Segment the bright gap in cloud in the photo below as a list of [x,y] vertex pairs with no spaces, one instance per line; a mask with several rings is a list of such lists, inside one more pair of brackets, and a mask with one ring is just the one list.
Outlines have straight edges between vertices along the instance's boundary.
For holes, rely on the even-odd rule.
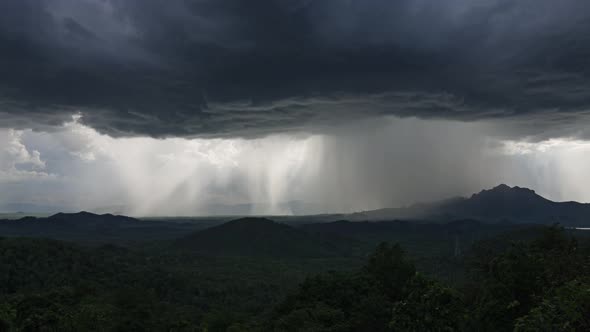
[[[64,125],[59,131],[48,133],[10,130],[3,134],[12,138],[2,147],[1,170],[8,174],[0,180],[15,186],[32,188],[47,195],[48,200],[39,204],[54,204],[67,208],[112,211],[136,215],[193,215],[215,213],[223,213],[224,209],[231,213],[234,208],[236,214],[293,214],[292,207],[288,200],[299,191],[300,179],[307,177],[306,157],[315,153],[311,150],[320,147],[320,137],[311,135],[301,136],[276,135],[260,139],[190,139],[114,138],[100,134],[88,127],[81,125],[76,116],[73,121]],[[28,164],[40,167],[39,173],[23,173],[15,169],[15,165]],[[38,176],[48,172],[56,178],[52,184],[39,183]],[[0,203],[22,199],[25,195],[13,198],[0,196]],[[48,198],[52,190],[52,196],[62,196],[58,203]]]
[[120,213],[141,216],[158,215],[263,214],[306,214],[330,212],[347,212],[397,206],[460,195],[466,195],[503,183],[528,187],[553,200],[590,201],[590,178],[586,175],[590,166],[590,142],[555,139],[541,142],[509,141],[499,139],[494,124],[391,118],[365,121],[333,129],[320,135],[300,134],[274,135],[256,139],[111,138],[83,125],[75,118],[55,132],[0,130],[0,182],[5,189],[0,194],[0,209],[7,210],[11,203],[25,203],[47,207],[54,210],[85,210]]

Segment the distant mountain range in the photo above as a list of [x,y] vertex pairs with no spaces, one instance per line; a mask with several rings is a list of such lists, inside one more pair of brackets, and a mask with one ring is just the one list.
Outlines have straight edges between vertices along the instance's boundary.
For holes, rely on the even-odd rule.
[[[529,189],[500,185],[492,189],[482,191],[467,198],[454,198],[436,202],[419,204],[403,208],[389,208],[343,215],[318,215],[290,217],[275,217],[273,221],[262,218],[244,218],[224,223],[228,218],[171,218],[141,220],[124,216],[84,212],[74,213],[58,213],[46,218],[26,217],[14,220],[0,220],[0,236],[44,237],[76,241],[80,240],[101,243],[113,242],[117,243],[153,240],[174,240],[176,246],[194,251],[236,253],[251,251],[257,255],[271,255],[275,253],[304,255],[333,255],[351,245],[342,245],[332,237],[318,236],[325,234],[354,238],[353,234],[367,234],[372,238],[378,238],[383,234],[403,234],[407,232],[424,234],[428,231],[441,232],[434,224],[446,224],[443,230],[449,234],[470,233],[482,223],[501,225],[547,224],[559,223],[564,226],[579,227],[590,227],[590,205],[576,202],[554,202],[544,198]],[[428,230],[415,228],[420,224],[429,224]],[[321,224],[345,219],[348,223]],[[397,221],[393,223],[376,223],[379,221]],[[372,223],[359,223],[359,221],[369,221]]]
[[469,198],[460,197],[429,203],[416,204],[408,207],[400,208],[390,208],[354,213],[343,218],[354,221],[366,220],[372,221],[400,219],[409,220],[449,221],[468,218],[489,222],[506,221],[516,223],[525,223],[548,224],[559,223],[566,226],[590,226],[590,205],[576,202],[557,202],[551,201],[537,194],[533,190],[519,187],[512,187],[502,184],[497,187],[474,194]]
[[[282,218],[280,223],[264,218],[247,217],[229,221],[222,219],[141,220],[124,216],[105,214],[100,215],[87,212],[71,213],[59,213],[46,218],[26,217],[15,220],[0,220],[0,237],[40,237],[94,244],[125,244],[142,243],[199,255],[214,256],[285,257],[308,258],[361,256],[371,251],[377,243],[384,241],[399,243],[415,254],[429,254],[459,255],[474,242],[513,229],[535,227],[531,224],[560,222],[573,225],[583,225],[589,212],[588,205],[576,203],[555,203],[540,197],[530,190],[516,187],[499,186],[490,190],[485,190],[468,198],[460,198],[401,209],[384,209],[347,216],[371,221],[342,221],[318,220],[318,216]],[[457,216],[478,216],[471,219]]]
[[18,219],[0,219],[0,236],[21,237],[43,237],[64,240],[104,243],[114,243],[144,241],[152,239],[168,239],[177,238],[195,230],[200,229],[201,225],[194,223],[184,223],[153,220],[147,221],[119,215],[105,214],[100,215],[82,211],[78,213],[58,213],[48,217],[33,217],[29,216]]
[[[270,214],[287,215],[306,215],[320,213],[324,212],[321,205],[297,200],[292,200],[273,204],[267,203],[217,204],[212,203],[200,205],[199,216],[257,216]],[[4,215],[52,215],[59,212],[67,212],[72,213],[78,211],[75,207],[62,205],[45,205],[25,203],[0,203],[0,218]],[[101,215],[104,214],[129,215],[135,214],[135,210],[132,206],[122,205],[110,205],[108,206],[97,207],[88,209],[89,212]],[[169,217],[176,217],[173,214]]]
[[[407,207],[395,208],[388,208],[345,214],[310,214],[321,210],[320,206],[299,201],[293,201],[282,203],[275,207],[263,204],[213,205],[206,206],[210,217],[219,216],[250,216],[254,213],[262,214],[266,211],[284,211],[292,216],[273,216],[273,220],[289,223],[327,222],[340,220],[363,221],[409,220],[431,222],[446,222],[463,219],[475,219],[485,222],[493,222],[506,221],[514,223],[525,223],[548,224],[559,223],[565,226],[590,227],[590,204],[574,202],[554,202],[539,195],[533,190],[516,186],[512,187],[502,184],[491,189],[484,190],[469,197],[456,197],[434,202],[415,204]],[[0,210],[26,212],[7,214],[4,218],[13,219],[39,211],[49,211],[49,207],[41,207],[24,204],[13,204],[9,206],[0,205]],[[108,217],[107,211],[120,211],[116,214],[126,214],[129,209],[122,206],[112,207],[90,211]],[[54,215],[51,220],[58,218]],[[159,218],[149,218],[155,220]]]

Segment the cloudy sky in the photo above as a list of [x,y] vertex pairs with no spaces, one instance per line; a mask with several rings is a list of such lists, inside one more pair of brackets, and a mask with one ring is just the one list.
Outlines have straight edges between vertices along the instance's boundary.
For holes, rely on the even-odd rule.
[[135,215],[190,215],[216,213],[236,204],[251,204],[251,214],[276,214],[357,211],[467,194],[502,183],[529,187],[551,199],[590,201],[590,6],[587,0],[322,0],[165,0],[2,0],[0,4],[0,210],[94,210],[123,212]]

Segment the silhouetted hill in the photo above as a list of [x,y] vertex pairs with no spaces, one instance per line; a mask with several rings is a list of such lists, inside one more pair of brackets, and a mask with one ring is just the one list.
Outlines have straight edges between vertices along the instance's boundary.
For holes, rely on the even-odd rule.
[[350,220],[389,220],[401,218],[408,219],[448,220],[471,218],[486,221],[508,221],[522,223],[530,223],[547,224],[560,223],[567,226],[582,226],[590,224],[590,204],[584,204],[576,202],[553,202],[539,195],[530,189],[518,187],[511,187],[503,184],[494,188],[477,193],[468,198],[454,198],[442,201],[424,204],[418,204],[405,208],[383,209],[352,214]]
[[108,214],[99,215],[83,211],[76,213],[58,213],[47,218],[46,219],[47,222],[75,227],[90,227],[121,226],[125,224],[142,223],[142,221],[131,217]]
[[29,217],[13,220],[0,220],[0,236],[39,237],[67,240],[90,242],[114,242],[143,241],[153,239],[166,239],[177,238],[197,229],[195,224],[169,222],[153,220],[146,221],[124,216],[105,214],[99,215],[83,211],[76,213],[58,213],[46,218]]
[[250,218],[234,220],[221,225],[193,233],[177,241],[175,247],[187,250],[220,255],[257,256],[269,256],[282,257],[289,256],[314,257],[340,255],[350,251],[351,243],[346,240],[334,238],[326,238],[310,234],[304,231],[263,218]]
[[61,228],[95,230],[102,228],[113,228],[122,227],[145,224],[143,221],[134,218],[109,214],[99,215],[83,211],[76,213],[58,213],[45,218],[29,217],[13,220],[0,220],[0,228],[10,226],[14,227],[37,228]]

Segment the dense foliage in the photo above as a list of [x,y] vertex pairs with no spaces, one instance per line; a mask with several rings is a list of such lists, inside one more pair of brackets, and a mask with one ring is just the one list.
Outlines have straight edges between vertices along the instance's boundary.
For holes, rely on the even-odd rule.
[[290,296],[278,307],[262,330],[289,331],[387,331],[394,329],[423,331],[434,330],[459,329],[458,323],[462,321],[462,310],[461,300],[455,292],[432,281],[417,273],[412,263],[406,259],[400,246],[382,243],[369,258],[366,266],[356,273],[348,274],[331,273],[308,279],[300,286],[298,292]]
[[[439,279],[422,268],[396,244],[382,243],[367,257],[298,257],[291,252],[283,257],[260,255],[245,257],[196,253],[165,245],[132,249],[114,246],[87,247],[59,241],[21,238],[0,239],[0,331],[474,331],[590,331],[590,256],[585,240],[576,240],[560,227],[548,227],[539,234],[539,229],[509,233],[479,242],[464,256],[446,258],[465,268],[465,275],[460,282]],[[291,230],[281,229],[283,242],[288,241]]]
[[243,322],[276,303],[307,276],[323,271],[357,265],[354,261],[334,258],[328,261],[320,258],[283,260],[258,257],[205,257],[163,247],[142,251],[113,246],[87,247],[51,240],[14,238],[0,240],[0,331],[145,331],[200,331],[206,328],[210,331],[222,331],[234,322]]
[[499,252],[483,243],[469,259],[472,267],[470,284],[455,289],[415,272],[414,266],[404,256],[400,247],[383,244],[369,257],[367,265],[360,272],[349,274],[328,274],[306,280],[296,293],[287,298],[274,312],[262,330],[289,331],[509,331],[590,331],[590,263],[587,249],[580,248],[576,240],[565,235],[563,229],[551,227],[545,230],[540,238],[528,243],[518,242]]

